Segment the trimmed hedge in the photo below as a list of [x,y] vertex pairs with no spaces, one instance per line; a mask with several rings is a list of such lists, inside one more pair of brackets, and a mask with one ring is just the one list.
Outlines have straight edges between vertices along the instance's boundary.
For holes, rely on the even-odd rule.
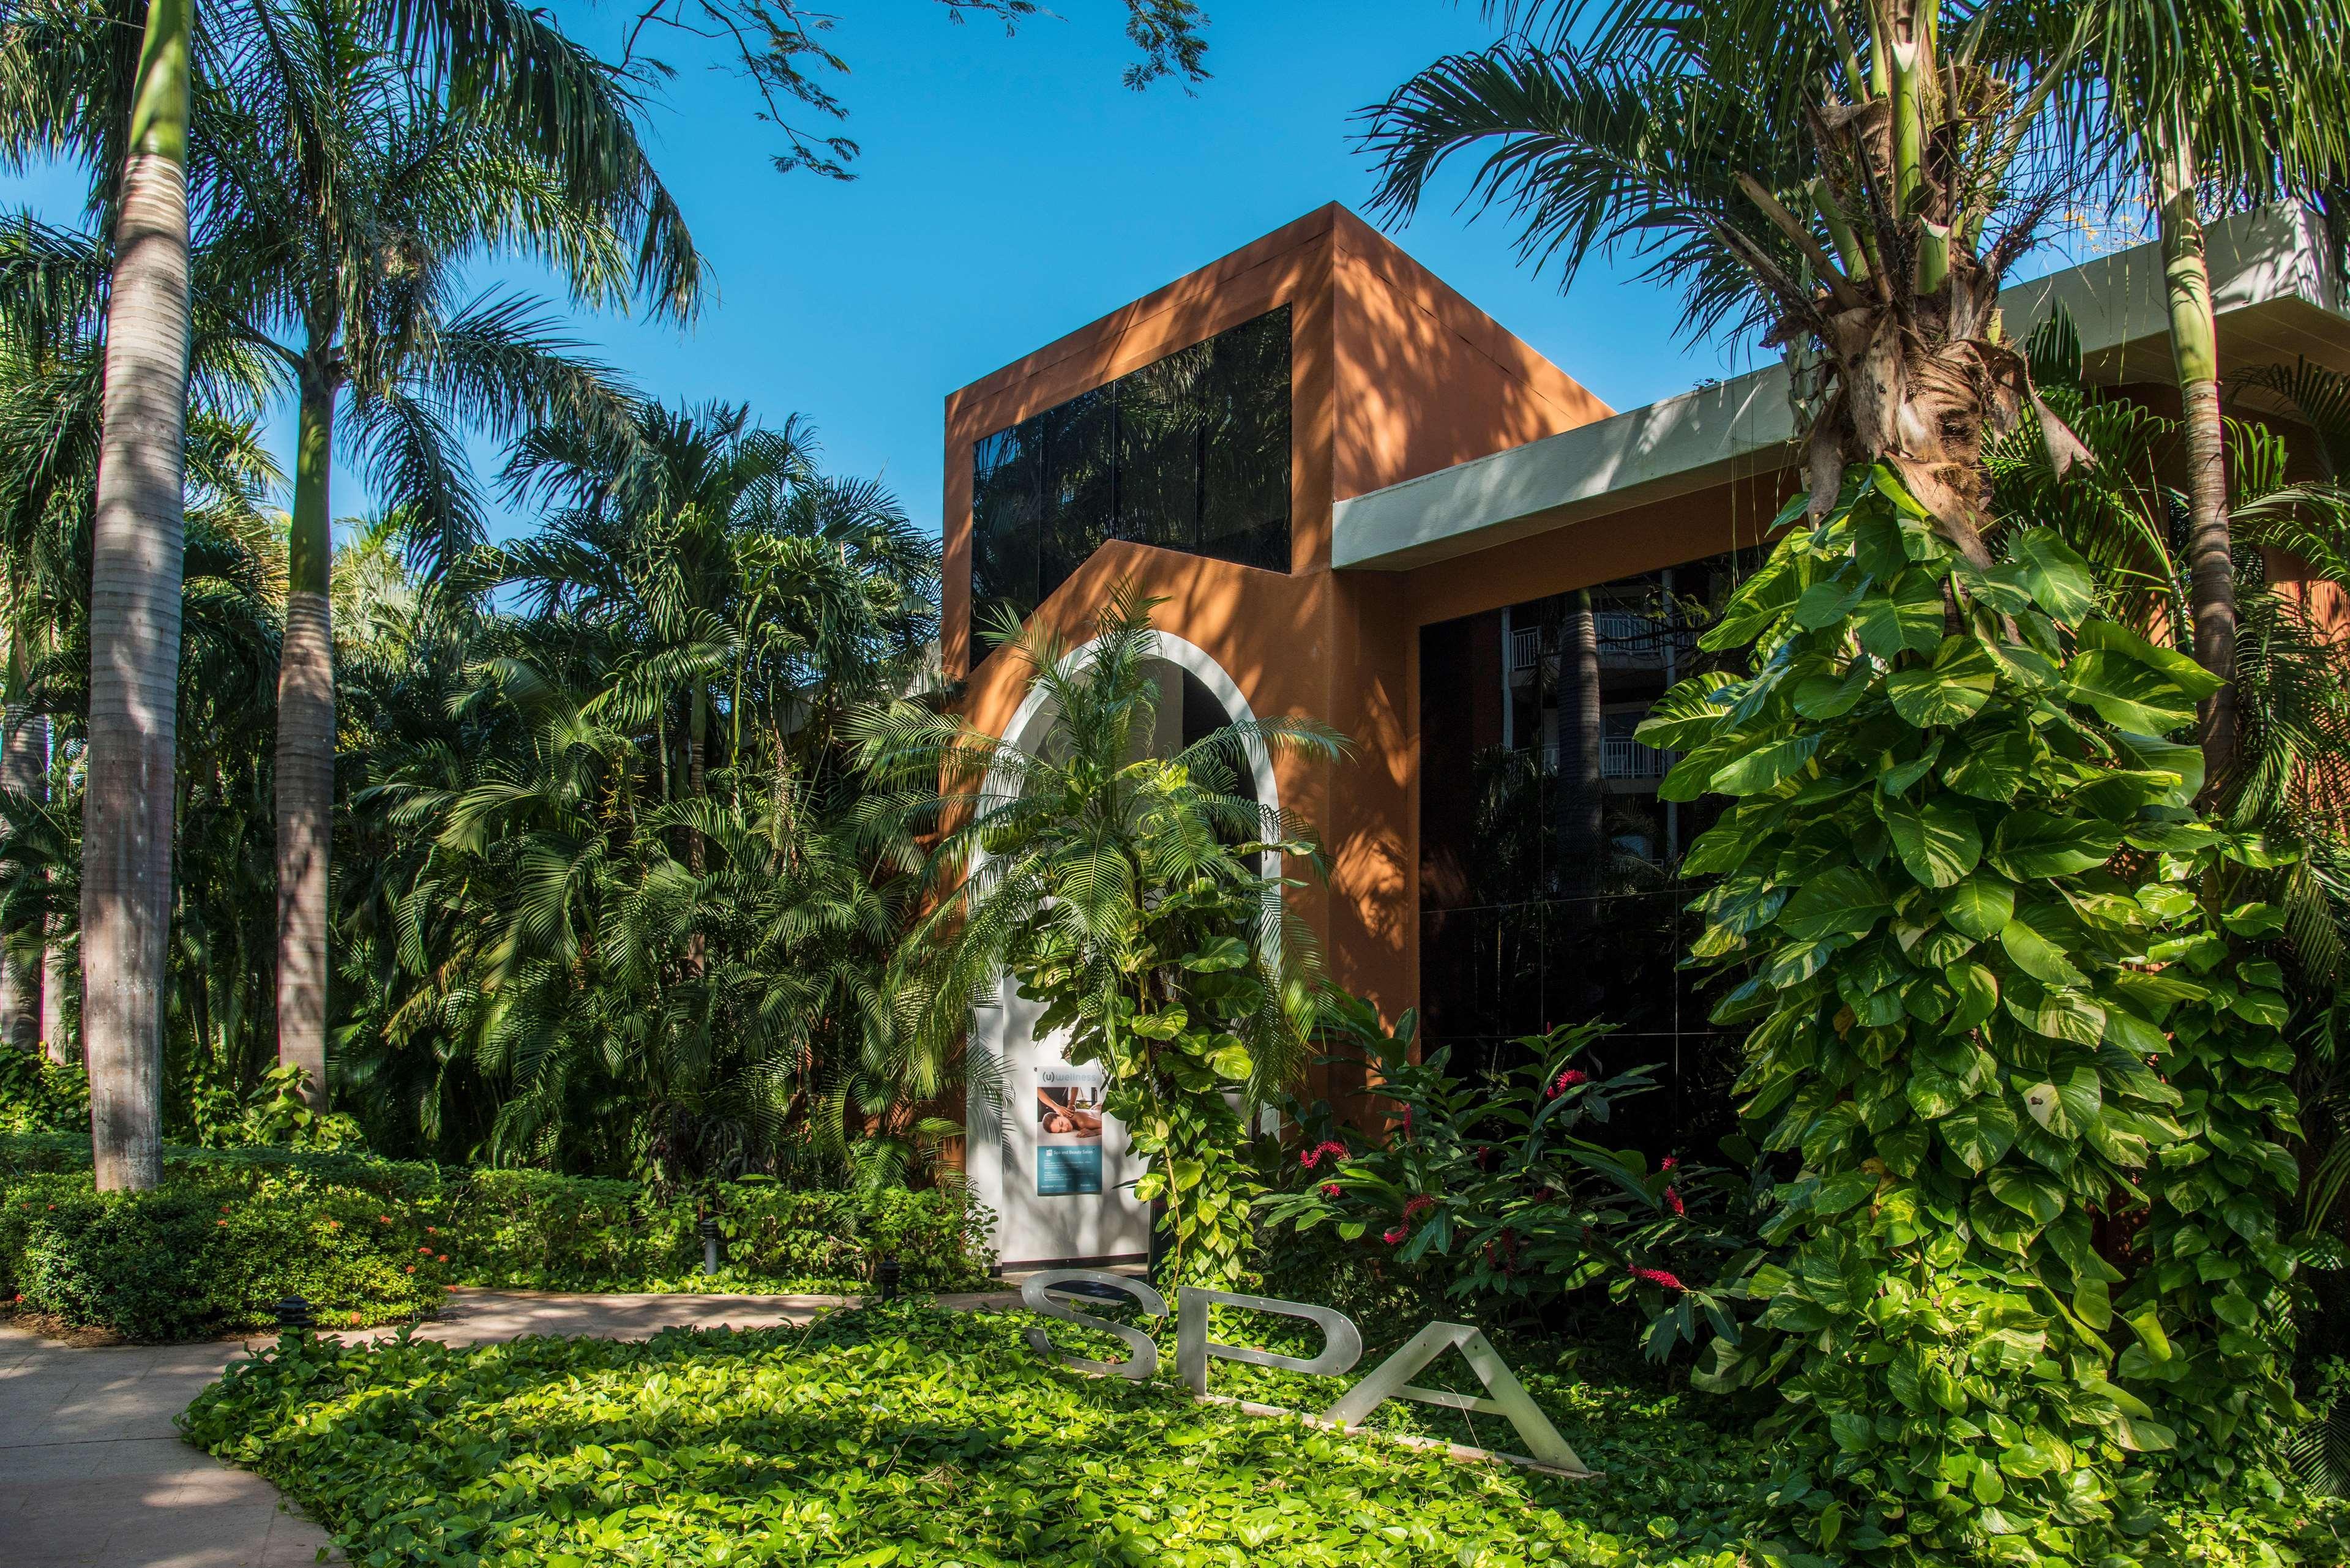
[[167,1150],[164,1184],[149,1193],[100,1196],[92,1189],[88,1140],[44,1136],[0,1138],[0,1304],[140,1340],[169,1340],[267,1325],[276,1299],[299,1293],[338,1326],[383,1323],[428,1313],[451,1286],[614,1292],[702,1291],[760,1293],[861,1290],[881,1256],[898,1257],[905,1287],[915,1292],[977,1288],[988,1280],[987,1213],[942,1190],[855,1194],[795,1191],[756,1179],[719,1186],[708,1198],[722,1236],[722,1272],[702,1275],[698,1210],[691,1199],[658,1203],[633,1184],[523,1170],[443,1171],[436,1166],[268,1147]]

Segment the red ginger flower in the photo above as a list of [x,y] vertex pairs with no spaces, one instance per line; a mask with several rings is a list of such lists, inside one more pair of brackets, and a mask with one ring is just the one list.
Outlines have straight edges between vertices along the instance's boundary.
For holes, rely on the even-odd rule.
[[1435,1208],[1435,1199],[1423,1194],[1415,1196],[1407,1201],[1403,1210],[1403,1220],[1408,1225],[1417,1215]]
[[1628,1270],[1633,1278],[1678,1293],[1684,1292],[1686,1288],[1676,1276],[1666,1271],[1632,1265]]
[[1588,1082],[1587,1075],[1579,1070],[1570,1068],[1562,1072],[1554,1082],[1549,1092],[1549,1097],[1555,1098],[1565,1093],[1567,1088]]
[[1668,1188],[1664,1195],[1666,1206],[1676,1218],[1685,1216],[1685,1204],[1676,1189]]
[[1325,1183],[1320,1189],[1325,1198],[1335,1199],[1341,1196],[1342,1189],[1336,1183]]
[[1314,1168],[1326,1154],[1344,1159],[1348,1152],[1343,1144],[1326,1140],[1309,1150],[1302,1151],[1300,1158],[1302,1166],[1307,1168]]
[[1679,1163],[1677,1156],[1667,1155],[1660,1162],[1660,1170],[1667,1172],[1671,1171],[1677,1168]]
[[1408,1233],[1403,1227],[1395,1227],[1383,1233],[1383,1240],[1389,1245],[1399,1244],[1405,1240]]

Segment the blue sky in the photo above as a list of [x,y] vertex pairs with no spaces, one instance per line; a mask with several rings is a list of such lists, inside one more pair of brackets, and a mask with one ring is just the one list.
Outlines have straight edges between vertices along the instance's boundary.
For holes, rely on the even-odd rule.
[[[838,0],[830,45],[854,69],[837,84],[863,152],[853,182],[774,172],[767,157],[781,142],[743,85],[683,53],[650,128],[657,161],[714,267],[720,297],[690,332],[609,316],[577,317],[576,336],[666,400],[747,401],[770,424],[795,410],[815,422],[832,471],[884,477],[919,524],[939,526],[941,400],[951,389],[1329,200],[1366,206],[1372,177],[1352,143],[1352,114],[1440,54],[1491,39],[1475,5],[1438,0],[1208,0],[1211,78],[1189,96],[1169,82],[1135,94],[1118,78],[1132,57],[1117,0],[1064,0],[1007,37],[1000,23],[954,22],[937,0]],[[1568,296],[1517,262],[1503,222],[1467,223],[1447,198],[1395,236],[1423,263],[1616,407],[1629,407],[1748,367],[1720,348],[1676,343],[1674,301],[1645,285],[1594,270]],[[54,169],[0,178],[0,204],[32,204],[53,221],[78,215],[80,176]],[[567,26],[603,47],[633,7],[564,5]],[[338,515],[365,511],[365,495],[348,473],[336,485]],[[272,433],[281,456],[290,451],[291,416],[281,411]],[[536,282],[507,268],[484,280]]]

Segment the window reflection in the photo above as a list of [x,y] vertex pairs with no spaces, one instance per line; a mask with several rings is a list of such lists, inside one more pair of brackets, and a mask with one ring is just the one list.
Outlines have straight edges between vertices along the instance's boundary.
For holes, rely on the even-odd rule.
[[1717,804],[1661,802],[1657,787],[1677,757],[1639,743],[1633,732],[1669,685],[1712,664],[1696,642],[1741,575],[1760,562],[1727,555],[1426,628],[1421,634],[1421,990],[1424,1037],[1467,1070],[1510,1065],[1513,1037],[1589,1019],[1618,1026],[1599,1049],[1606,1071],[1652,1064],[1661,1090],[1624,1106],[1608,1141],[1704,1153],[1732,1126],[1728,1090],[1737,1073],[1737,1043],[1706,1023],[1712,985],[1678,966],[1700,924],[1685,908],[1697,890],[1678,873],[1688,842],[1718,815]]
[[1107,539],[1117,538],[1285,573],[1290,558],[1290,314],[1286,306],[979,441],[973,447],[972,615],[983,628],[1003,608],[1024,618]]

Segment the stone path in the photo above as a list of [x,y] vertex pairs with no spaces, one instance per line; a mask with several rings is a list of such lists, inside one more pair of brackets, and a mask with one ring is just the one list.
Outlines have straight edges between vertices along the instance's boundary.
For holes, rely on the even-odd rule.
[[[245,1347],[239,1340],[168,1346],[73,1347],[0,1325],[0,1568],[283,1568],[339,1559],[320,1527],[286,1510],[274,1486],[181,1441],[172,1419]],[[801,1323],[849,1299],[833,1296],[601,1295],[459,1291],[441,1317],[421,1326],[419,1334],[459,1345],[542,1334],[638,1339],[675,1325],[756,1327]],[[940,1304],[962,1309],[1008,1305],[1017,1295],[1007,1292],[940,1297]]]

